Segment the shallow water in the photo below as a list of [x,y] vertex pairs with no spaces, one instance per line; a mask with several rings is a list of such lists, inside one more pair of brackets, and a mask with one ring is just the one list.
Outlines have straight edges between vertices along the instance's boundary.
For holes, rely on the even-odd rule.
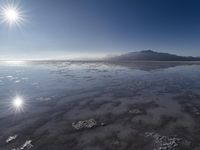
[[[73,150],[133,150],[182,149],[200,149],[200,64],[188,62],[128,62],[124,63],[92,62],[80,62],[48,61],[44,62],[28,62],[18,63],[0,62],[0,150],[22,149],[49,150],[64,150],[68,149]],[[93,119],[96,123],[90,128],[84,127],[77,129],[72,124]],[[15,104],[16,97],[20,97],[23,102],[18,108]]]

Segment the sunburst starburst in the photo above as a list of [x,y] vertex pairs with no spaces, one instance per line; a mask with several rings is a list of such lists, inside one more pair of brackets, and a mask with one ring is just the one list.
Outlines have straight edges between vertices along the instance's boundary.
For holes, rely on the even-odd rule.
[[9,25],[10,28],[11,26],[14,25],[20,26],[24,21],[24,16],[19,3],[9,2],[8,3],[1,6],[0,7],[0,18],[2,23],[5,23]]
[[24,104],[25,106],[24,98],[20,96],[15,96],[17,97],[14,97],[12,101],[12,105],[11,109],[15,112],[20,112],[24,110]]

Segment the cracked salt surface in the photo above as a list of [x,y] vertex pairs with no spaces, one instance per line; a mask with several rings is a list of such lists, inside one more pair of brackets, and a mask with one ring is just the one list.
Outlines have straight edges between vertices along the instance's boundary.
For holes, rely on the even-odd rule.
[[9,143],[14,140],[19,136],[17,135],[13,135],[15,136],[10,136],[6,141],[6,143]]
[[72,127],[77,130],[84,129],[89,129],[94,127],[97,126],[97,121],[96,123],[95,119],[88,119],[90,120],[86,120],[75,122],[77,123],[73,122],[72,125]]
[[25,143],[19,148],[14,148],[11,150],[31,150],[29,149],[33,148],[32,141],[30,140],[29,140],[25,141]]
[[181,139],[176,137],[172,137],[162,136],[156,133],[148,132],[146,133],[145,134],[146,137],[150,137],[153,138],[157,148],[154,149],[157,150],[172,150],[176,149],[179,145],[181,141]]

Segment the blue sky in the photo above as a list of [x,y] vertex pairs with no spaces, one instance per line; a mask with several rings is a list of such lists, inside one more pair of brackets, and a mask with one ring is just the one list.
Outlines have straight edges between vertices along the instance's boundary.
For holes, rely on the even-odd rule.
[[[20,5],[25,17],[24,23],[19,27],[13,25],[10,29],[7,24],[0,24],[0,59],[7,59],[53,58],[88,57],[100,57],[106,55],[110,55],[148,49],[152,49],[157,51],[173,53],[181,55],[187,55],[200,56],[200,50],[199,52],[200,42],[199,43],[200,35],[200,3],[196,0],[111,0],[21,0]],[[5,4],[5,0],[0,0],[0,4],[1,6]]]

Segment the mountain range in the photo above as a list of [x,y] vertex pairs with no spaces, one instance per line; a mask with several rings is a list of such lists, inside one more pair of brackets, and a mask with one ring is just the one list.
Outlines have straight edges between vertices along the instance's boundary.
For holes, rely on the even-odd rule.
[[109,58],[109,60],[114,61],[200,61],[200,57],[184,56],[180,56],[172,54],[166,53],[157,52],[152,50],[142,50],[144,51],[132,52],[121,55]]

